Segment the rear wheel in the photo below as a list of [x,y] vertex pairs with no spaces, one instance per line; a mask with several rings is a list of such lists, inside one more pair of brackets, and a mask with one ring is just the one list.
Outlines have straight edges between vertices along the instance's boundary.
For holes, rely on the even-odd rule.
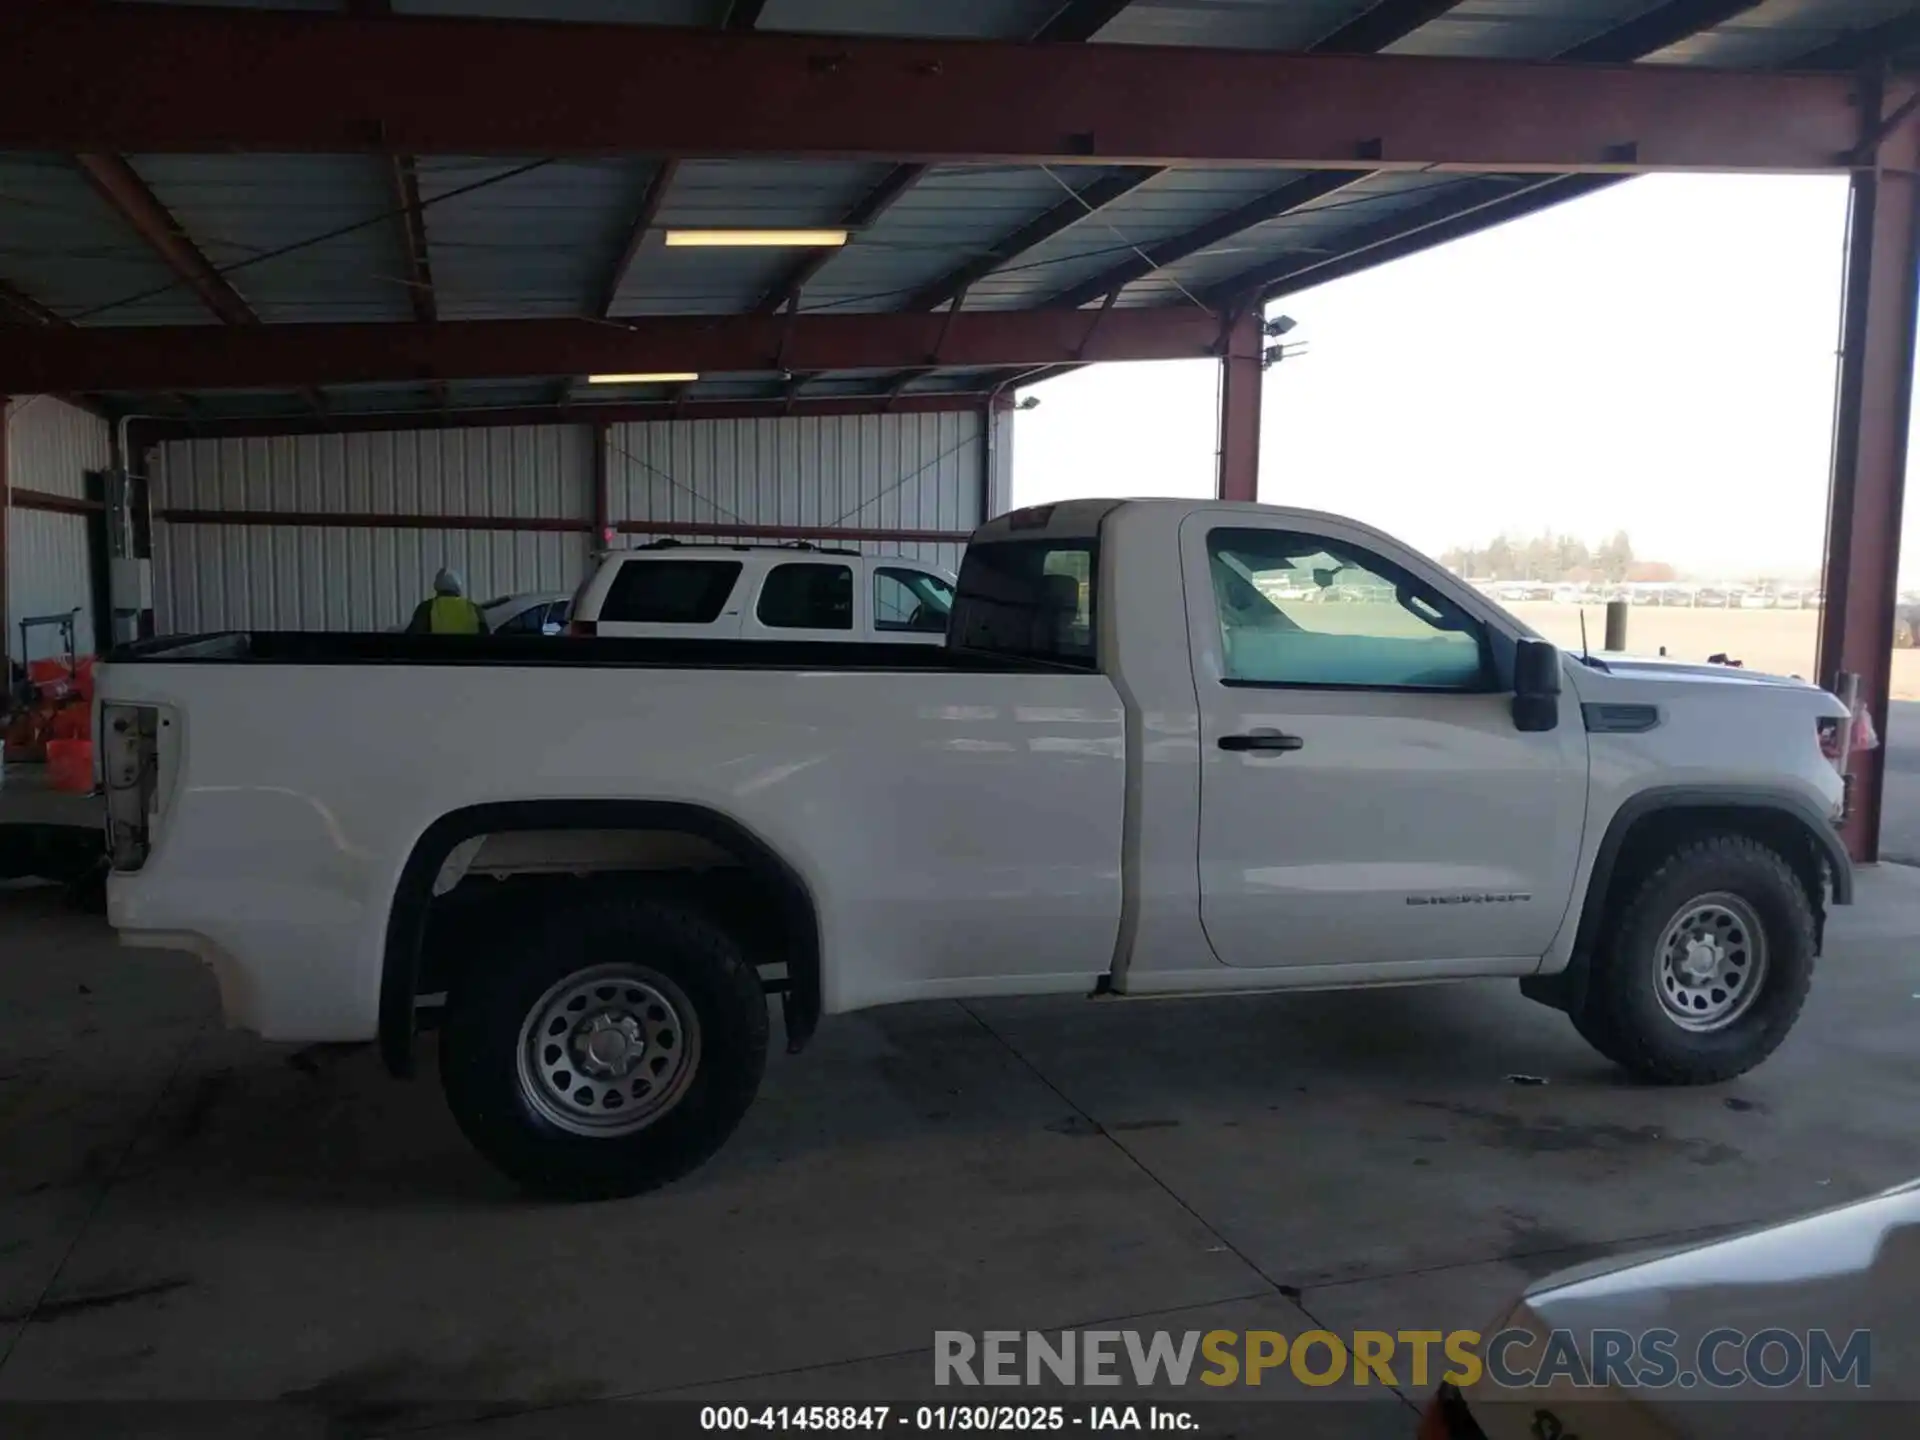
[[1815,925],[1811,899],[1780,854],[1745,835],[1700,837],[1681,846],[1635,885],[1592,958],[1585,1004],[1573,1017],[1578,1030],[1597,1050],[1643,1079],[1666,1084],[1712,1084],[1742,1074],[1772,1054],[1796,1021],[1810,987],[1815,953]]
[[651,899],[603,897],[547,910],[489,940],[463,959],[453,979],[439,1048],[442,1082],[455,1118],[471,1142],[496,1166],[531,1190],[568,1200],[633,1195],[679,1177],[709,1157],[738,1124],[756,1093],[764,1066],[768,1033],[767,1007],[757,974],[730,937],[701,917]]

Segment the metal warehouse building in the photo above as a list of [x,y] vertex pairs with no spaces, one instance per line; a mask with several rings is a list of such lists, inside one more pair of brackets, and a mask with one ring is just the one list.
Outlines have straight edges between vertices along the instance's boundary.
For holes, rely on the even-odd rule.
[[[1255,498],[1267,303],[1654,169],[1851,173],[1854,198],[1820,673],[1858,672],[1883,724],[1913,350],[1920,124],[1904,65],[1920,46],[1920,17],[1906,0],[472,0],[343,0],[337,4],[16,6],[0,19],[0,383],[6,406],[4,631],[18,659],[20,617],[77,610],[89,646],[146,630],[382,627],[400,622],[442,563],[464,569],[474,595],[573,587],[593,550],[647,536],[828,542],[953,562],[969,530],[1007,505],[1020,387],[1100,361],[1212,357],[1220,365],[1219,494]],[[1880,760],[1867,755],[1855,850],[1872,853]]]

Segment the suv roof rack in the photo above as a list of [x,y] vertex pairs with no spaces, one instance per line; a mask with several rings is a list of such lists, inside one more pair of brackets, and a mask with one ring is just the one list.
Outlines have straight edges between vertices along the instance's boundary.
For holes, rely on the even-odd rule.
[[[683,540],[673,536],[662,536],[640,544],[626,547],[624,553],[684,548],[737,551],[774,550],[796,550],[820,554],[860,558],[862,552],[851,549],[821,546],[806,540],[797,540],[756,544],[723,541]],[[623,553],[619,550],[607,553]]]

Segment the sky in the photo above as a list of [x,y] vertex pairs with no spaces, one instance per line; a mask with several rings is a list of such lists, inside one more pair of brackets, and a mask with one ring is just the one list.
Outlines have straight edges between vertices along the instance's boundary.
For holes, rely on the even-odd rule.
[[[1846,204],[1845,177],[1649,176],[1276,303],[1299,323],[1287,338],[1306,347],[1266,372],[1263,394],[1261,500],[1337,511],[1383,528],[1427,553],[1550,529],[1594,542],[1625,528],[1639,558],[1666,561],[1703,578],[1808,577],[1818,572],[1824,535]],[[1014,440],[1014,503],[1094,495],[1210,495],[1214,479],[1216,364],[1206,361],[1095,366],[1032,388],[1041,404],[1017,417]],[[1920,529],[1920,505],[1913,505],[1906,533]]]

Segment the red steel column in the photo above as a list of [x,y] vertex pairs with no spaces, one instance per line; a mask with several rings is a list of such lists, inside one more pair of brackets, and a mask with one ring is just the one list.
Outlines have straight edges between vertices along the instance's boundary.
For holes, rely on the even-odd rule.
[[612,548],[611,498],[608,453],[610,438],[608,421],[596,420],[588,426],[589,440],[592,448],[590,485],[592,489],[591,504],[593,533],[589,548],[590,553]]
[[1257,307],[1233,319],[1220,365],[1216,494],[1223,500],[1257,501],[1264,335],[1260,311]]
[[[1820,683],[1833,687],[1840,672],[1857,673],[1878,734],[1886,737],[1902,509],[1915,357],[1916,313],[1920,288],[1920,128],[1910,121],[1882,146],[1876,169],[1856,172],[1852,184],[1842,321],[1842,339],[1828,516],[1824,590],[1816,673]],[[1850,852],[1860,862],[1878,859],[1884,748],[1854,755],[1852,812],[1843,834]]]
[[9,518],[11,502],[8,472],[9,428],[8,416],[11,398],[0,393],[0,687],[11,687],[12,675],[9,661],[12,618],[9,611],[9,559],[10,553]]

